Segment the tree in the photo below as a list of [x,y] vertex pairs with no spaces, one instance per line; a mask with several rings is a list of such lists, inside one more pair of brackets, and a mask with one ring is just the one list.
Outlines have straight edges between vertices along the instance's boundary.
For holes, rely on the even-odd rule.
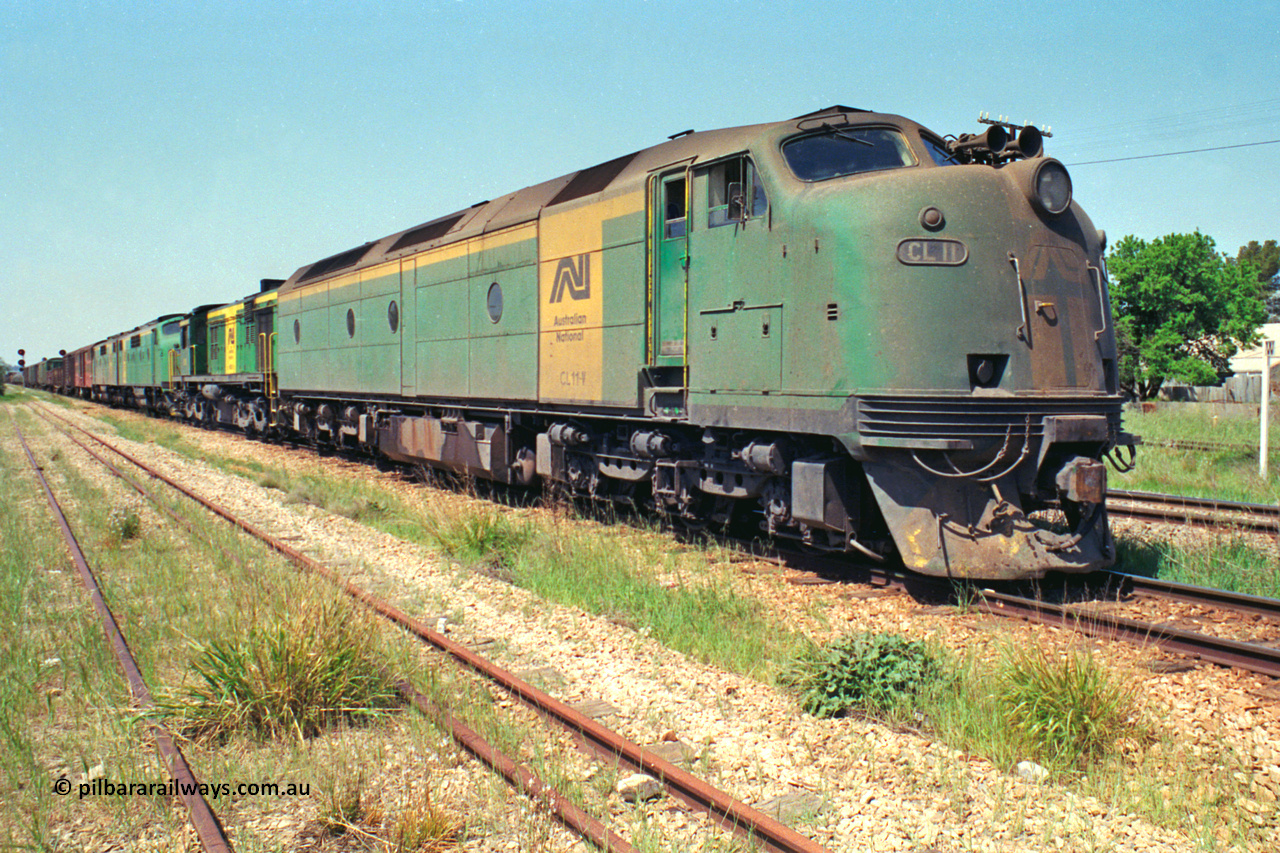
[[1280,322],[1280,256],[1280,244],[1275,240],[1268,240],[1261,245],[1256,241],[1250,241],[1247,245],[1240,248],[1236,259],[1238,263],[1252,262],[1258,269],[1258,280],[1262,284],[1268,317],[1268,322]]
[[1252,260],[1235,261],[1217,252],[1212,238],[1197,231],[1191,234],[1171,234],[1149,242],[1130,235],[1122,239],[1107,257],[1120,360],[1119,371],[1121,385],[1129,393],[1143,399],[1153,398],[1166,378],[1196,384],[1213,384],[1229,372],[1228,361],[1241,347],[1256,343],[1258,326],[1265,320],[1266,312],[1257,267]]

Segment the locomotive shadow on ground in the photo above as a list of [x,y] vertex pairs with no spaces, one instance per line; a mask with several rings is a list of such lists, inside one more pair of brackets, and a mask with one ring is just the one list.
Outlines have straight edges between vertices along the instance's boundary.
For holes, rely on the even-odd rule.
[[[963,606],[988,589],[1057,604],[1122,601],[1129,594],[1121,578],[1109,572],[1071,574],[1051,572],[1042,579],[1007,581],[947,579],[909,572],[894,556],[878,564],[855,555],[804,551],[786,540],[772,542],[741,529],[725,533],[703,528],[689,528],[624,503],[573,499],[537,488],[524,488],[475,478],[443,470],[403,464],[366,452],[314,442],[275,438],[266,442],[316,453],[318,457],[372,465],[380,473],[396,475],[401,480],[477,498],[512,508],[566,509],[580,517],[602,523],[642,527],[657,522],[662,533],[687,546],[704,547],[711,543],[735,549],[744,558],[779,564],[779,570],[803,571],[812,577],[789,579],[797,585],[828,584],[876,589],[898,588],[922,606]],[[1156,576],[1159,572],[1145,562],[1134,574]]]

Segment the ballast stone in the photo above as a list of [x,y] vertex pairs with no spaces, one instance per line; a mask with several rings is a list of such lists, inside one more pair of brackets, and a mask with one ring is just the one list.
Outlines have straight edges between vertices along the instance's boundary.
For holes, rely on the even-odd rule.
[[634,773],[622,779],[617,784],[616,789],[624,801],[636,803],[653,799],[661,795],[663,786],[653,777],[640,773]]

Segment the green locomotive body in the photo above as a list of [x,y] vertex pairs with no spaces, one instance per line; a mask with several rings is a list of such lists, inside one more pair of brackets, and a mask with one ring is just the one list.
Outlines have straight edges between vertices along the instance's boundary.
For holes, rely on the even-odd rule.
[[[1073,201],[1066,168],[1041,154],[1039,133],[1024,127],[1014,142],[1000,125],[980,135],[944,138],[903,117],[834,107],[787,121],[692,134],[467,208],[311,264],[241,300],[164,317],[72,353],[74,387],[96,399],[262,434],[283,433],[512,484],[549,483],[572,494],[645,506],[689,525],[749,521],[773,536],[881,559],[895,551],[913,571],[958,577],[1011,578],[1102,567],[1114,559],[1105,513],[1105,458],[1136,440],[1121,430],[1115,344],[1103,257],[1105,237]],[[1061,508],[1067,525],[1052,529],[1033,513]]]
[[164,398],[165,407],[179,416],[206,425],[232,425],[249,432],[266,433],[272,414],[271,396],[274,392],[276,289],[281,281],[264,279],[258,292],[227,304],[203,305],[182,316],[177,325],[178,334],[168,355],[171,365],[171,377]]
[[[646,504],[693,525],[751,515],[772,535],[798,538],[815,547],[881,556],[896,548],[909,568],[938,576],[1015,577],[1095,569],[1112,559],[1105,515],[1105,454],[1134,440],[1122,432],[1101,234],[1071,199],[1069,178],[1059,162],[1041,156],[1034,132],[1011,145],[1001,130],[949,141],[902,117],[835,107],[789,121],[679,136],[663,144],[486,202],[303,267],[279,289],[277,392],[264,395],[274,427],[329,442],[361,446],[396,459],[513,483],[555,482],[572,493]],[[1054,531],[1028,514],[1060,505],[1071,529]]]

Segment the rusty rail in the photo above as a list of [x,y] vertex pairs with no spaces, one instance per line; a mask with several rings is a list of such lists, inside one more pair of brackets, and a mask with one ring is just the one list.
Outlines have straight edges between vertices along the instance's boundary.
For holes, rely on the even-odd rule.
[[[1039,599],[1011,595],[992,590],[981,590],[976,605],[981,612],[996,616],[1016,618],[1063,628],[1110,640],[1121,640],[1142,645],[1154,645],[1172,652],[1189,655],[1217,664],[1280,677],[1280,649],[1096,613],[1083,613]],[[1112,589],[1267,616],[1280,619],[1280,601],[1225,591],[1115,573],[1106,573]],[[930,597],[945,598],[955,591],[949,581],[890,572],[879,566],[860,567],[870,584],[909,592],[922,592]],[[838,573],[845,562],[821,555],[778,551],[784,562],[830,576]]]
[[1114,572],[1108,572],[1107,575],[1121,593],[1140,595],[1148,597],[1216,607],[1241,613],[1254,614],[1280,620],[1280,600],[1248,594]]
[[1007,595],[990,590],[983,590],[975,606],[982,612],[1003,616],[1009,616],[1065,628],[1104,639],[1125,641],[1141,645],[1155,645],[1167,650],[1192,656],[1226,666],[1245,669],[1280,679],[1280,649],[1230,640],[1193,632],[1096,613],[1083,614],[1058,605],[1033,599]]
[[260,528],[157,471],[115,445],[73,424],[77,429],[130,462],[271,547],[295,565],[319,575],[340,587],[346,594],[443,651],[472,670],[502,686],[547,719],[571,732],[588,750],[631,769],[655,775],[676,798],[712,817],[719,825],[749,837],[765,849],[779,853],[826,853],[822,846],[775,819],[717,789],[679,767],[610,730],[571,707],[432,629],[421,621],[341,578],[336,572]]
[[1113,516],[1215,527],[1229,527],[1273,534],[1280,533],[1280,507],[1273,505],[1124,490],[1109,490],[1108,495],[1107,510]]
[[[636,849],[620,836],[557,792],[526,767],[516,762],[495,748],[460,719],[431,702],[429,698],[405,679],[395,678],[394,682],[401,695],[426,715],[440,723],[463,748],[500,774],[522,793],[545,806],[560,822],[601,849],[613,853],[637,853]],[[55,419],[81,432],[132,462],[151,476],[164,482],[252,535],[261,537],[253,526],[242,523],[171,480],[100,438],[58,415],[40,411],[42,417]],[[64,431],[64,435],[104,465],[115,475],[127,483],[194,533],[194,528],[189,522],[163,505],[155,494],[135,482],[110,462]],[[225,549],[219,548],[230,558],[239,561],[238,557]],[[317,572],[326,576],[329,570],[321,566]],[[279,551],[275,543],[267,541],[268,545]],[[341,584],[335,575],[327,578]]]
[[156,494],[120,470],[117,466],[69,433],[62,427],[47,413],[41,409],[34,409],[35,413],[62,432],[65,437],[94,459],[106,467],[109,472],[151,502],[158,509],[162,511],[194,537],[202,539],[243,568],[245,564],[241,557],[228,549],[217,545],[202,535],[191,521],[184,517],[162,502]]
[[[152,697],[125,638],[70,527],[69,523],[28,445],[20,428],[15,421],[14,428],[61,532],[89,596],[101,620],[114,655],[126,678],[133,703],[141,708],[153,708]],[[168,729],[153,720],[148,725],[155,739],[158,750],[172,777],[177,782],[179,793],[203,849],[209,853],[231,853],[232,847],[220,822],[206,800],[199,794],[198,780]]]

